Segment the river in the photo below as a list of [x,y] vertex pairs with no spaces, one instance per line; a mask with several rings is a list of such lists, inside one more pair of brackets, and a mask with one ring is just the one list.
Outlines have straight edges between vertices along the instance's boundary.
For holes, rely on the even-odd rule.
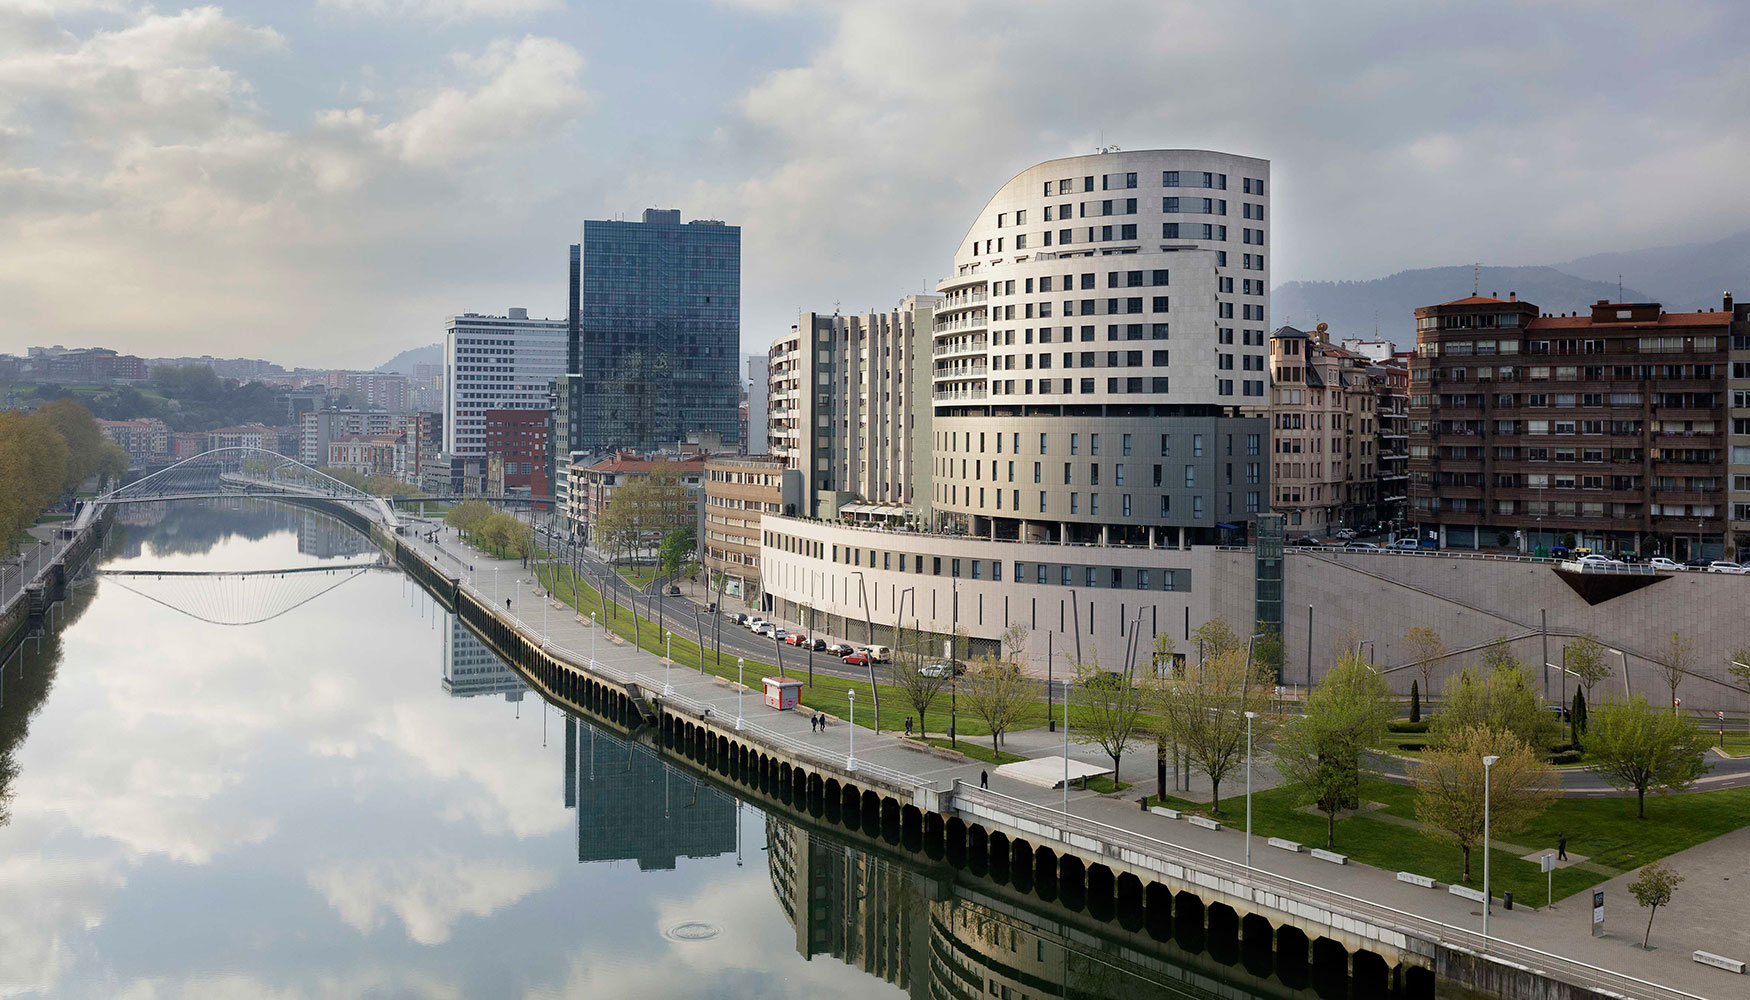
[[886,845],[757,808],[643,745],[551,707],[350,529],[326,517],[257,500],[130,507],[91,577],[57,613],[53,627],[4,664],[0,732],[0,997],[1000,997],[1292,996],[1301,993],[1167,944],[1037,901],[963,871],[921,865]]

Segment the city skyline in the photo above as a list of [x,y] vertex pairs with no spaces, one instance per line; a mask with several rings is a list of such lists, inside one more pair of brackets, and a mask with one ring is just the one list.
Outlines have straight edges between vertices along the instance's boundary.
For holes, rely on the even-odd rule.
[[[235,354],[240,332],[284,365],[372,366],[403,348],[436,341],[444,316],[520,303],[536,315],[563,316],[566,279],[552,263],[586,218],[627,218],[652,205],[732,222],[746,231],[742,349],[758,351],[805,310],[881,308],[944,277],[952,260],[910,253],[911,246],[952,246],[981,204],[1019,167],[1102,145],[1224,149],[1273,161],[1283,200],[1274,279],[1361,278],[1454,261],[1539,262],[1594,252],[1720,238],[1750,225],[1750,207],[1731,177],[1750,140],[1726,96],[1743,90],[1729,50],[1745,15],[1731,5],[1697,3],[1596,11],[1483,4],[1432,12],[1354,5],[1296,12],[1252,5],[1147,5],[1122,15],[1152,28],[1116,38],[1064,30],[1065,7],[932,7],[727,0],[672,10],[598,8],[555,0],[328,0],[300,9],[248,2],[153,11],[123,0],[12,3],[0,48],[0,176],[10,194],[0,254],[16,310],[0,351],[48,343],[103,344],[140,355]],[[1012,72],[1044,63],[1089,70],[1068,75]],[[107,295],[77,294],[101,273]]]

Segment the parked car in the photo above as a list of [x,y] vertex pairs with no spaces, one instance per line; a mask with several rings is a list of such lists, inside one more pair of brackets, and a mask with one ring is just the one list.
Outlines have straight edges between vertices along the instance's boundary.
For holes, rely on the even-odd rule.
[[1389,548],[1393,550],[1406,551],[1414,551],[1419,549],[1419,540],[1413,538],[1400,538],[1390,544]]
[[769,626],[769,630],[765,634],[777,641],[782,642],[786,640],[789,634],[787,630],[781,627],[773,626]]
[[1671,559],[1661,556],[1655,556],[1648,560],[1648,564],[1656,571],[1673,572],[1683,571],[1685,567],[1681,564]]
[[877,663],[881,663],[888,662],[891,657],[891,650],[887,647],[883,645],[867,645],[860,647],[860,651],[868,654],[873,661]]
[[925,665],[918,668],[918,674],[925,677],[946,679],[954,675],[953,665],[945,662],[938,662]]
[[1714,560],[1702,558],[1688,560],[1684,564],[1687,569],[1698,570],[1708,570]]
[[840,643],[830,643],[825,647],[825,651],[831,655],[842,657],[852,654],[854,652],[853,648],[846,644]]
[[1580,554],[1576,561],[1582,569],[1603,569],[1623,566],[1624,564],[1619,561],[1603,555],[1594,553]]
[[1749,569],[1735,562],[1723,560],[1716,560],[1711,562],[1707,568],[1707,572],[1740,575],[1750,573]]
[[718,604],[715,602],[708,602],[704,607],[704,612],[708,614],[715,614],[718,610]]
[[677,585],[671,583],[667,588],[666,593],[670,596],[681,596],[682,592],[681,588]]
[[1341,528],[1335,534],[1336,538],[1344,540],[1351,540],[1356,538],[1357,534],[1355,530],[1350,528]]
[[758,616],[754,616],[747,619],[743,624],[751,631],[757,631],[762,625],[766,624],[764,619]]
[[734,613],[731,617],[732,622],[737,625],[745,626],[749,620],[749,616],[743,613]]
[[1549,552],[1549,557],[1557,559],[1567,559],[1572,553],[1568,547],[1560,545],[1555,545],[1550,547]]
[[814,638],[805,645],[815,651],[824,651],[829,647],[824,639],[818,638]]
[[1358,552],[1373,551],[1380,551],[1380,546],[1374,543],[1350,541],[1346,543],[1343,547],[1345,551],[1354,551]]
[[801,633],[790,633],[784,636],[784,641],[793,646],[807,646],[809,643],[807,636]]
[[868,659],[867,655],[861,652],[854,652],[846,655],[842,659],[843,663],[850,666],[864,666],[868,665]]
[[752,629],[755,634],[765,637],[772,637],[777,627],[771,623],[762,621]]

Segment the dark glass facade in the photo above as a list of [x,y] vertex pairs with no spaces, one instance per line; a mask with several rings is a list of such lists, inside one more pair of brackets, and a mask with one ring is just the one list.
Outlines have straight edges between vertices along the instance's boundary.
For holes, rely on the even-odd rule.
[[717,432],[727,446],[739,441],[740,228],[716,222],[680,222],[678,211],[646,211],[643,222],[586,221],[581,245],[573,247],[573,295],[575,379],[566,419],[576,430],[564,444],[569,451],[645,450],[681,440],[689,431]]

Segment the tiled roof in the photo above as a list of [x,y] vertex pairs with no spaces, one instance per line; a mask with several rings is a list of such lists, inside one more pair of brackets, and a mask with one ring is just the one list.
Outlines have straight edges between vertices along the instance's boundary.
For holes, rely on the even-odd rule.
[[1614,327],[1657,326],[1662,328],[1725,327],[1731,322],[1731,314],[1726,312],[1707,313],[1662,313],[1656,321],[1644,320],[1630,320],[1595,322],[1590,314],[1573,316],[1542,316],[1531,319],[1526,326],[1527,330],[1578,329],[1597,327]]
[[1497,303],[1508,304],[1508,300],[1503,300],[1493,297],[1488,297],[1477,295],[1470,296],[1446,302],[1439,304],[1443,306],[1468,305]]

